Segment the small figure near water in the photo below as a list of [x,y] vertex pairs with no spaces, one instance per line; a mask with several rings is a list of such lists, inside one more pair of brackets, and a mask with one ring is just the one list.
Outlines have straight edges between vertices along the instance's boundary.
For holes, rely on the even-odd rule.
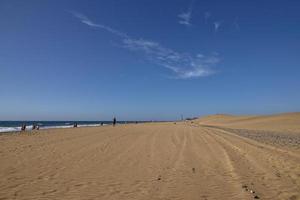
[[101,126],[103,126],[103,122],[101,122]]
[[113,120],[113,126],[117,125],[116,124],[116,117],[114,117]]
[[75,128],[77,128],[78,124],[77,126],[77,122],[75,122],[73,126]]
[[21,127],[21,131],[25,131],[26,129],[26,124],[23,124]]
[[33,130],[39,130],[39,125],[38,125],[34,123],[32,129]]

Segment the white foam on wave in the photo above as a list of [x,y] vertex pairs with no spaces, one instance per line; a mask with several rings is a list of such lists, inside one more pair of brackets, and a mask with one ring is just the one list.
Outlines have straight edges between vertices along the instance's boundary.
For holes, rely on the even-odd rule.
[[[0,132],[14,132],[21,131],[21,127],[0,127]],[[27,125],[26,128],[26,130],[32,130],[33,126],[31,125]]]
[[[21,127],[0,127],[0,132],[14,132],[21,131]],[[50,129],[67,128],[71,128],[74,126],[72,125],[59,125],[57,126],[44,126],[39,128],[42,129]],[[78,127],[93,127],[102,126],[99,124],[81,124],[79,125],[78,123]],[[26,128],[26,130],[32,130],[33,125],[27,125]],[[107,124],[102,124],[105,125],[109,125]]]
[[20,131],[21,129],[21,127],[0,127],[0,132],[11,132]]
[[82,124],[78,125],[78,127],[93,127],[100,126],[100,124]]
[[[60,128],[72,128],[75,126],[73,125],[60,125],[58,126],[48,126],[40,127],[40,129],[45,129]],[[77,127],[95,127],[100,126],[100,124],[78,124]],[[105,123],[104,125],[106,125]]]
[[74,126],[72,125],[61,125],[59,126],[48,126],[40,127],[40,129],[51,129],[64,128],[71,128]]
[[33,127],[33,125],[27,125],[26,128],[26,130],[31,130]]

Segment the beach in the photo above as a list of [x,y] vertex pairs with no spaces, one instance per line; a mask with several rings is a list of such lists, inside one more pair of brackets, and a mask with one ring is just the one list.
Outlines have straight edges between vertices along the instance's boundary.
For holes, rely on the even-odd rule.
[[111,200],[131,199],[135,200],[144,199],[185,199],[190,200],[231,199],[280,199],[295,200],[300,199],[300,146],[298,139],[300,134],[299,119],[299,114],[287,114],[281,117],[275,116],[260,118],[238,118],[216,115],[191,121],[178,122],[127,124],[114,126],[69,128],[65,129],[52,129],[0,135],[0,199],[68,199],[77,200],[100,199]]

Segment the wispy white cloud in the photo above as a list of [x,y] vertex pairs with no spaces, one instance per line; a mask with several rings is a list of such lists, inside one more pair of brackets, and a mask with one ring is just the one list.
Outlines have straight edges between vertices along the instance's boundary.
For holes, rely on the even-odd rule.
[[177,79],[178,78],[184,79],[193,78],[207,76],[213,74],[214,72],[212,68],[220,61],[219,57],[217,55],[205,56],[201,54],[194,56],[187,53],[181,53],[169,48],[164,47],[158,43],[152,41],[141,39],[127,39],[123,41],[126,48],[131,50],[141,52],[146,55],[147,59],[158,65],[162,66],[171,70],[175,73]]
[[184,12],[178,15],[179,20],[178,23],[184,25],[189,26],[191,25],[190,20],[191,22],[191,15],[192,13],[190,9],[188,12]]
[[216,33],[219,29],[222,23],[218,21],[214,22],[214,29]]
[[183,12],[178,15],[179,21],[178,19],[178,23],[183,25],[188,26],[192,25],[191,22],[192,17],[192,13],[194,2],[194,0],[192,0],[188,9],[186,12]]
[[95,23],[82,14],[75,12],[71,13],[82,22],[82,23],[91,27],[105,30],[117,36],[121,39],[122,46],[128,50],[138,52],[146,57],[150,61],[155,64],[166,68],[172,71],[173,77],[181,79],[197,78],[210,75],[214,73],[213,67],[220,62],[219,56],[217,54],[213,54],[209,56],[207,56],[200,54],[193,56],[188,53],[181,53],[172,49],[167,48],[156,42],[148,40],[131,38],[126,34],[120,31],[111,28],[111,27],[96,23]]
[[83,23],[89,26],[94,28],[98,28],[103,29],[115,35],[122,37],[129,37],[124,33],[119,31],[111,28],[111,27],[100,24],[95,23],[92,21],[86,16],[82,14],[75,11],[69,11],[73,16],[77,18]]

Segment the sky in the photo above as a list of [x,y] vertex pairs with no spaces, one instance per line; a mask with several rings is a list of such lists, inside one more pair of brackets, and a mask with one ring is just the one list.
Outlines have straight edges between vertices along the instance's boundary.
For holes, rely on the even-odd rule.
[[110,120],[114,115],[120,120],[173,120],[180,119],[181,113],[185,118],[219,113],[236,114],[268,114],[300,111],[300,1],[296,0],[225,0],[88,0],[42,0],[29,0],[25,1],[11,0],[0,0],[0,120]]

